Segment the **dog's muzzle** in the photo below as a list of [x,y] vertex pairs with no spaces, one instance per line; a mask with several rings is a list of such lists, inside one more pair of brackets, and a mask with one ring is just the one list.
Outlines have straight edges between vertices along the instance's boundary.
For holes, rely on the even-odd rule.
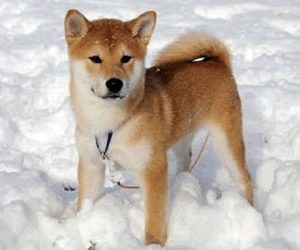
[[124,95],[117,94],[111,93],[107,93],[106,95],[102,96],[98,96],[96,93],[94,88],[91,88],[91,90],[95,96],[96,96],[103,99],[113,99],[120,100],[124,98],[126,96]]

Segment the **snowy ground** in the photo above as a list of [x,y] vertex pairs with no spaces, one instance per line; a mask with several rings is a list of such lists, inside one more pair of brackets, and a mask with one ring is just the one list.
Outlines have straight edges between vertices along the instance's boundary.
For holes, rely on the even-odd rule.
[[[77,192],[65,191],[64,186],[76,187],[76,164],[77,158],[74,142],[74,122],[69,104],[67,54],[63,30],[63,18],[68,8],[77,8],[90,18],[112,17],[130,19],[144,11],[151,9],[158,12],[157,28],[150,45],[148,65],[160,48],[187,29],[206,30],[220,37],[229,44],[232,51],[234,71],[243,103],[245,135],[249,167],[255,183],[255,208],[251,207],[232,186],[225,168],[221,166],[210,146],[201,164],[193,175],[183,174],[177,177],[171,185],[169,236],[165,249],[238,250],[242,249],[257,250],[291,250],[300,249],[300,43],[300,3],[296,1],[267,0],[247,1],[170,0],[136,1],[71,1],[31,0],[17,1],[1,0],[0,7],[0,249],[68,249],[73,250],[86,249],[91,245],[89,241],[96,242],[96,249],[143,249],[143,206],[140,191],[126,191],[115,188],[106,188],[105,194],[90,211],[67,219],[62,219],[63,214],[74,207]],[[198,152],[203,136],[195,140],[194,151]],[[170,167],[175,167],[174,157],[170,153]],[[158,246],[150,246],[146,249],[158,249]]]

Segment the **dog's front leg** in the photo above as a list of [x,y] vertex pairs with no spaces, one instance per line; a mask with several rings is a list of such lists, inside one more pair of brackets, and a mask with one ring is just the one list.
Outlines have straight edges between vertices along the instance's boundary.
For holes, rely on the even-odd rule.
[[168,176],[166,155],[160,156],[156,155],[150,162],[147,166],[143,173],[143,185],[145,205],[145,242],[147,245],[153,243],[159,244],[163,246],[165,244],[167,236],[167,212],[168,190]]
[[87,161],[86,159],[80,157],[78,167],[78,180],[79,190],[77,204],[77,211],[83,208],[85,204],[93,203],[96,199],[100,197],[103,189],[104,183],[105,172],[105,168],[102,163],[95,164],[95,163]]

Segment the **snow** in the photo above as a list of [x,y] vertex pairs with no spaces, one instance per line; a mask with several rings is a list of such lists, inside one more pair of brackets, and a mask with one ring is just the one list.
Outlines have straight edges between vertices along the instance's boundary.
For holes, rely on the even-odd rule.
[[[130,19],[147,10],[155,10],[158,14],[157,28],[150,44],[147,63],[151,65],[151,60],[161,48],[187,29],[205,30],[216,35],[228,44],[232,51],[234,74],[238,83],[244,111],[244,130],[249,168],[255,184],[255,207],[250,206],[244,198],[238,194],[226,169],[220,163],[209,144],[202,161],[192,175],[184,173],[174,177],[175,159],[170,151],[169,160],[171,174],[168,239],[165,249],[244,250],[300,250],[300,98],[300,3],[296,1],[265,0],[245,1],[232,0],[209,1],[205,0],[127,1],[118,0],[88,1],[38,1],[34,0],[14,1],[2,0],[0,4],[0,212],[0,249],[88,249],[94,242],[96,249],[161,249],[155,245],[145,247],[143,243],[144,211],[141,193],[137,190],[121,190],[108,184],[104,195],[87,209],[75,215],[76,191],[65,191],[70,187],[77,187],[76,174],[77,155],[74,142],[74,121],[70,107],[68,79],[68,62],[63,30],[63,18],[68,9],[77,8],[90,19],[108,17]],[[204,139],[204,133],[200,133],[193,145],[193,152],[198,152]]]

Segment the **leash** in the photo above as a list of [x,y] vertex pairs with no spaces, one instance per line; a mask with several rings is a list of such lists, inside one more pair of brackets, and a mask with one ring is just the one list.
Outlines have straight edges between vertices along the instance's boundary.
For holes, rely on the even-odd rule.
[[203,144],[199,153],[197,157],[194,161],[190,166],[188,172],[191,173],[192,173],[193,170],[198,162],[202,162],[201,161],[204,155],[204,151],[206,147],[207,143],[209,139],[209,133],[208,133]]
[[110,159],[107,155],[108,150],[110,145],[113,134],[113,132],[111,129],[108,133],[105,149],[104,151],[101,151],[98,141],[98,139],[96,135],[95,138],[96,145],[102,159],[102,160],[109,159]]
[[109,171],[109,177],[112,182],[123,188],[132,189],[136,189],[140,187],[138,186],[131,186],[122,184],[120,180],[122,176],[122,174],[119,170],[118,172],[118,166],[115,165],[117,165],[107,154],[113,136],[113,132],[114,131],[110,130],[107,135],[107,138],[105,148],[103,151],[100,148],[100,147],[97,136],[95,136],[95,140],[96,146],[100,155],[102,162],[105,164]]
[[[120,180],[122,176],[122,172],[118,171],[118,167],[116,166],[116,162],[113,161],[107,154],[113,135],[113,131],[111,130],[108,132],[106,144],[104,151],[101,150],[99,144],[97,136],[95,136],[95,143],[101,157],[102,162],[104,163],[109,170],[109,177],[112,182],[117,184],[120,187],[126,189],[136,189],[140,188],[139,186],[135,185],[128,185],[122,184]],[[202,160],[206,146],[208,142],[209,138],[209,134],[208,133],[203,144],[199,152],[199,153],[194,161],[190,166],[188,170],[189,173],[192,173],[197,163],[198,163]]]

